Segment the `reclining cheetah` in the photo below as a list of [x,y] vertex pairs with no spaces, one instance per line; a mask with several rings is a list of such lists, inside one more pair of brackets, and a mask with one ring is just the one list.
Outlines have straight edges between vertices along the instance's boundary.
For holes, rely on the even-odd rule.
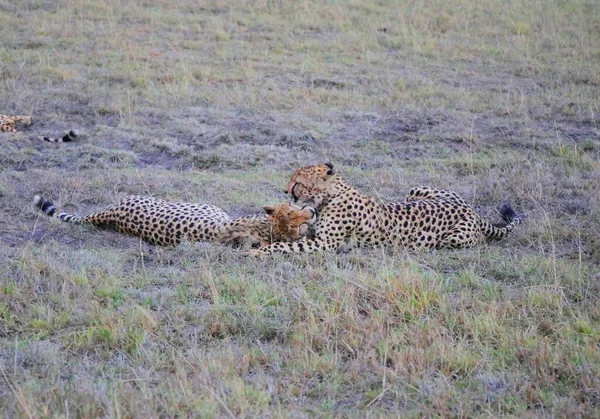
[[31,116],[18,116],[4,115],[0,114],[0,131],[5,132],[10,132],[14,133],[18,132],[17,127],[17,123],[21,123],[25,125],[31,125],[32,121],[31,120]]
[[480,217],[460,196],[453,192],[424,187],[413,188],[404,203],[382,203],[378,200],[364,195],[345,182],[335,171],[332,164],[306,166],[295,171],[285,190],[294,203],[312,205],[320,211],[315,227],[315,239],[289,243],[276,243],[251,251],[252,255],[263,256],[276,252],[295,253],[337,250],[346,238],[355,235],[358,245],[370,245],[405,246],[412,250],[438,248],[463,248],[472,246],[486,239],[502,239],[520,223],[521,219],[509,205],[503,206],[500,211],[507,226],[496,227]]
[[[17,123],[21,123],[25,125],[31,125],[32,121],[31,116],[20,116],[0,115],[0,132],[9,132],[14,133],[18,132],[17,127]],[[59,143],[66,142],[70,142],[75,140],[78,136],[77,132],[71,130],[60,138],[56,138],[44,136],[39,136],[38,139],[49,142]]]
[[[50,216],[54,216],[65,222],[81,224],[87,223],[99,226],[116,227],[118,232],[137,236],[151,244],[166,246],[178,244],[183,241],[214,241],[222,243],[236,243],[238,239],[250,238],[255,244],[264,245],[277,241],[283,242],[298,239],[305,235],[309,225],[316,221],[316,211],[308,206],[303,208],[287,203],[264,207],[267,214],[252,215],[232,220],[227,213],[215,206],[198,204],[169,202],[158,198],[131,196],[124,198],[116,205],[108,208],[101,212],[78,216],[64,212],[56,213],[56,208],[52,202],[37,195],[34,198],[34,205]],[[272,220],[281,220],[286,220],[278,223],[274,230]]]

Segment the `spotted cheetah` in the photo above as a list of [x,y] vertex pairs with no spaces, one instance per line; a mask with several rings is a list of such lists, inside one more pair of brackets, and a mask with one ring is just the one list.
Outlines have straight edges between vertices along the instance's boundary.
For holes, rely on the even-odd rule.
[[358,245],[377,246],[404,246],[411,250],[439,248],[464,248],[472,246],[486,239],[501,239],[507,236],[522,220],[508,204],[499,209],[506,224],[503,228],[495,226],[483,219],[456,193],[425,187],[412,188],[405,203],[383,203],[376,199],[362,194],[343,180],[336,172],[331,163],[321,165],[307,166],[295,171],[285,190],[295,204],[311,205],[318,209],[319,215],[315,226],[315,239],[289,243],[274,243],[250,252],[257,257],[275,253],[301,253],[336,250],[349,236],[354,236]]
[[[17,127],[17,123],[21,123],[25,125],[31,125],[32,121],[31,116],[18,116],[0,115],[0,131],[5,132],[9,132],[14,133],[18,132]],[[37,138],[43,141],[58,143],[69,142],[74,141],[78,137],[78,133],[74,130],[70,130],[69,132],[58,138],[49,137],[45,136],[40,136]]]
[[10,132],[14,133],[18,132],[17,127],[17,123],[21,123],[25,125],[31,125],[32,121],[30,116],[18,116],[4,115],[0,114],[0,131],[5,132]]
[[[290,203],[286,203],[264,207],[267,214],[254,215],[233,219],[223,210],[215,206],[189,203],[169,202],[158,198],[135,196],[126,197],[117,204],[97,213],[79,216],[64,212],[57,213],[57,207],[50,201],[36,194],[33,204],[49,216],[54,216],[65,222],[81,224],[87,223],[104,227],[116,227],[118,232],[136,236],[151,244],[166,246],[176,245],[183,241],[210,241],[224,243],[235,243],[241,239],[249,238],[252,242],[263,245],[278,241],[284,242],[298,239],[306,234],[308,226],[316,221],[315,209],[307,207],[302,208]],[[275,230],[272,220],[277,220]]]

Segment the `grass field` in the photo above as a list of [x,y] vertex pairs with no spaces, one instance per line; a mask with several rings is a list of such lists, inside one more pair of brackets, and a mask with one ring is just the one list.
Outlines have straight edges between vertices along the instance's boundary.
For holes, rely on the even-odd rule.
[[[0,1],[0,113],[33,115],[34,123],[17,134],[0,134],[0,417],[32,417],[427,416],[515,416],[598,417],[600,409],[600,3],[592,0],[315,1],[71,0]],[[278,256],[264,262],[245,257],[238,250],[215,244],[189,243],[173,248],[155,248],[131,237],[58,222],[37,212],[30,202],[39,191],[69,211],[82,214],[102,208],[130,193],[218,205],[235,215],[259,212],[263,205],[284,201],[281,191],[295,167],[332,160],[345,178],[363,192],[389,200],[401,200],[413,185],[455,189],[486,217],[498,222],[495,206],[507,200],[528,218],[508,240],[472,249],[421,254],[359,249],[340,255]],[[58,135],[74,127],[82,134],[75,143],[51,144],[36,140],[37,135]]]

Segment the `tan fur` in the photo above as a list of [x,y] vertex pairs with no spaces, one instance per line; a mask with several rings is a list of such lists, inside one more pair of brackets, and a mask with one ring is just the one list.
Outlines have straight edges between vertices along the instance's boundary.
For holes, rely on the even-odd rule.
[[364,195],[349,185],[337,174],[331,164],[301,167],[293,175],[285,190],[295,204],[312,205],[318,208],[319,214],[315,229],[315,238],[299,242],[288,243],[278,242],[251,252],[258,256],[271,254],[275,252],[295,253],[337,250],[347,238],[353,236],[359,245],[378,246],[404,246],[410,249],[453,248],[470,247],[486,239],[499,239],[504,237],[522,220],[507,206],[506,214],[508,224],[504,227],[496,227],[480,217],[460,196],[453,192],[424,187],[412,188],[405,203],[382,203],[378,200]]
[[18,116],[4,115],[0,114],[0,131],[5,132],[10,132],[14,133],[18,132],[17,127],[17,123],[21,123],[25,125],[30,125],[32,121],[31,120],[31,116]]
[[[239,239],[248,239],[263,246],[274,241],[287,241],[300,239],[306,232],[305,223],[314,223],[316,217],[307,218],[308,211],[287,203],[276,205],[276,216],[261,214],[233,219],[223,210],[215,206],[198,204],[170,202],[151,197],[131,196],[124,198],[116,205],[97,213],[80,216],[62,212],[55,215],[56,209],[51,202],[38,196],[34,200],[35,205],[51,216],[55,216],[63,221],[80,224],[85,223],[116,228],[118,232],[136,236],[152,244],[166,246],[178,244],[183,241],[209,241],[229,243]],[[284,218],[288,223],[285,228],[281,225],[283,213],[289,218]],[[276,229],[272,227],[271,219],[275,220]]]
[[264,209],[269,216],[269,221],[271,225],[272,233],[272,237],[278,241],[282,241],[287,242],[299,240],[304,237],[309,233],[310,226],[316,222],[317,217],[316,212],[312,207],[307,206],[301,207],[287,202],[273,206],[265,206]]

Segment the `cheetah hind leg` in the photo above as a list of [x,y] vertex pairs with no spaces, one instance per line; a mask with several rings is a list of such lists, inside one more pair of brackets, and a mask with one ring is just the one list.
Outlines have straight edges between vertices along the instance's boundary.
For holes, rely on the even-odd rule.
[[459,222],[443,236],[437,244],[436,248],[441,249],[451,249],[468,248],[473,246],[480,242],[482,238],[480,230],[475,220],[464,220]]

